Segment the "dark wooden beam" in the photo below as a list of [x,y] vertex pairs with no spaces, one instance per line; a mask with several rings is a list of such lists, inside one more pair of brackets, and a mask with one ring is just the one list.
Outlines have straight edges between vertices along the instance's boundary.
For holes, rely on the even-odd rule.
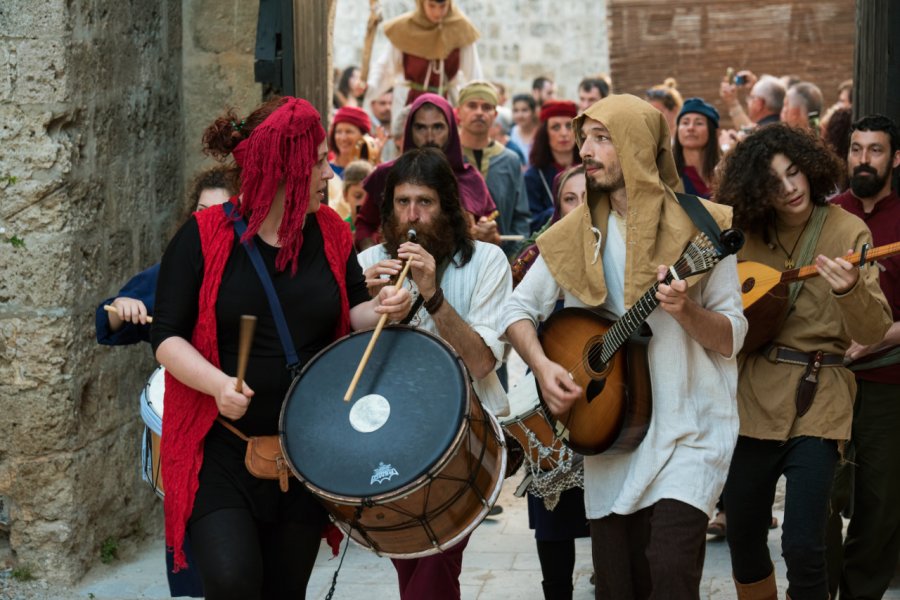
[[857,16],[857,39],[855,57],[853,103],[854,119],[870,114],[879,113],[892,118],[896,123],[900,123],[900,34],[900,3],[895,0],[857,0],[856,6]]
[[294,54],[294,83],[295,95],[305,99],[315,106],[322,116],[323,124],[327,123],[331,106],[333,83],[332,60],[333,34],[336,0],[293,0],[294,16],[293,22]]

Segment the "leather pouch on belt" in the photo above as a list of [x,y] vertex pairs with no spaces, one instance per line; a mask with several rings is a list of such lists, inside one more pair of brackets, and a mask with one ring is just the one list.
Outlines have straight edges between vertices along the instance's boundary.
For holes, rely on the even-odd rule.
[[288,492],[288,479],[292,474],[284,458],[278,435],[270,436],[256,436],[248,438],[245,459],[245,466],[251,474],[258,478],[265,479],[277,479],[282,492]]
[[822,365],[823,354],[820,350],[811,354],[804,374],[799,382],[795,402],[798,417],[802,417],[810,408],[814,400],[818,383],[818,375]]

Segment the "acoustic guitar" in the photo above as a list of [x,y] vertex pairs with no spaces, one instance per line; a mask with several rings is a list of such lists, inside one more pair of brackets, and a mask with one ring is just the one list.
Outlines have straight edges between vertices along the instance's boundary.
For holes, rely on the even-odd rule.
[[[748,353],[757,350],[772,340],[778,332],[778,327],[785,318],[788,308],[789,283],[803,280],[819,275],[816,265],[808,265],[782,272],[761,263],[750,261],[742,261],[737,264],[745,316],[750,326],[741,352]],[[884,258],[900,253],[900,242],[868,249],[841,258],[860,267],[879,258]]]
[[[565,308],[553,314],[544,324],[540,339],[542,347],[548,358],[567,369],[575,383],[584,390],[567,413],[556,416],[552,415],[541,397],[545,412],[557,437],[579,454],[620,453],[634,449],[644,439],[652,414],[652,397],[647,348],[651,335],[645,321],[659,303],[655,296],[660,282],[656,282],[619,320],[612,322],[585,308]],[[711,270],[722,257],[702,232],[690,242],[681,257],[671,268],[663,284]]]

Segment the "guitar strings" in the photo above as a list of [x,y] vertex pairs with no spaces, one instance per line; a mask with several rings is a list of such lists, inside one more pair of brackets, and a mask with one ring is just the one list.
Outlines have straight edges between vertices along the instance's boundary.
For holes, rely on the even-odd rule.
[[[576,363],[564,369],[571,374],[572,370],[578,367],[586,371],[590,370],[590,361],[597,357],[602,351],[604,344],[600,342]],[[609,331],[627,315],[640,301],[648,292],[652,291],[656,292],[660,283],[665,283],[657,281],[653,285],[650,290],[646,293],[619,319],[609,328],[604,336],[604,341]],[[686,256],[682,255],[673,266],[679,273],[683,267],[688,266],[688,262]],[[659,302],[655,297],[655,292],[653,298],[658,307]],[[642,322],[646,320],[645,316]],[[655,310],[656,306],[652,309]]]

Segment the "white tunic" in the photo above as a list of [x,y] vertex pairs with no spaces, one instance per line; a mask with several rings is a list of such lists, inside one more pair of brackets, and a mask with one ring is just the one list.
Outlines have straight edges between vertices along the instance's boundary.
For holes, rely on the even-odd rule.
[[[509,346],[501,337],[502,307],[506,304],[512,289],[511,271],[506,257],[498,246],[475,241],[475,247],[471,260],[461,268],[452,263],[446,268],[439,284],[443,291],[445,300],[481,337],[495,356],[495,371],[505,359]],[[494,370],[487,377],[473,381],[473,389],[480,400],[495,416],[506,416],[509,411],[508,399]],[[376,245],[359,254],[358,259],[363,271],[382,260],[390,258],[383,245]],[[435,321],[422,305],[410,324],[440,336]],[[409,276],[405,284],[415,299],[418,295],[418,288]]]
[[[735,357],[742,345],[748,325],[743,315],[735,257],[729,257],[721,262],[697,284],[688,289],[690,297],[705,308],[724,315],[731,321],[733,340],[731,356],[727,357],[706,349],[689,336],[672,316],[660,309],[651,313],[647,321],[653,333],[648,349],[653,399],[652,417],[646,437],[633,452],[615,455],[585,456],[585,505],[588,518],[595,519],[612,514],[632,514],[665,498],[679,500],[711,515],[726,478],[738,431],[738,420],[736,399],[737,365]],[[543,259],[539,257],[504,307],[503,330],[514,322],[525,319],[536,323],[549,317],[562,290],[566,306],[585,306],[555,282]],[[613,314],[615,305],[623,306],[623,282],[613,274],[624,264],[624,244],[614,223],[610,221],[603,259],[610,300],[600,307]]]

